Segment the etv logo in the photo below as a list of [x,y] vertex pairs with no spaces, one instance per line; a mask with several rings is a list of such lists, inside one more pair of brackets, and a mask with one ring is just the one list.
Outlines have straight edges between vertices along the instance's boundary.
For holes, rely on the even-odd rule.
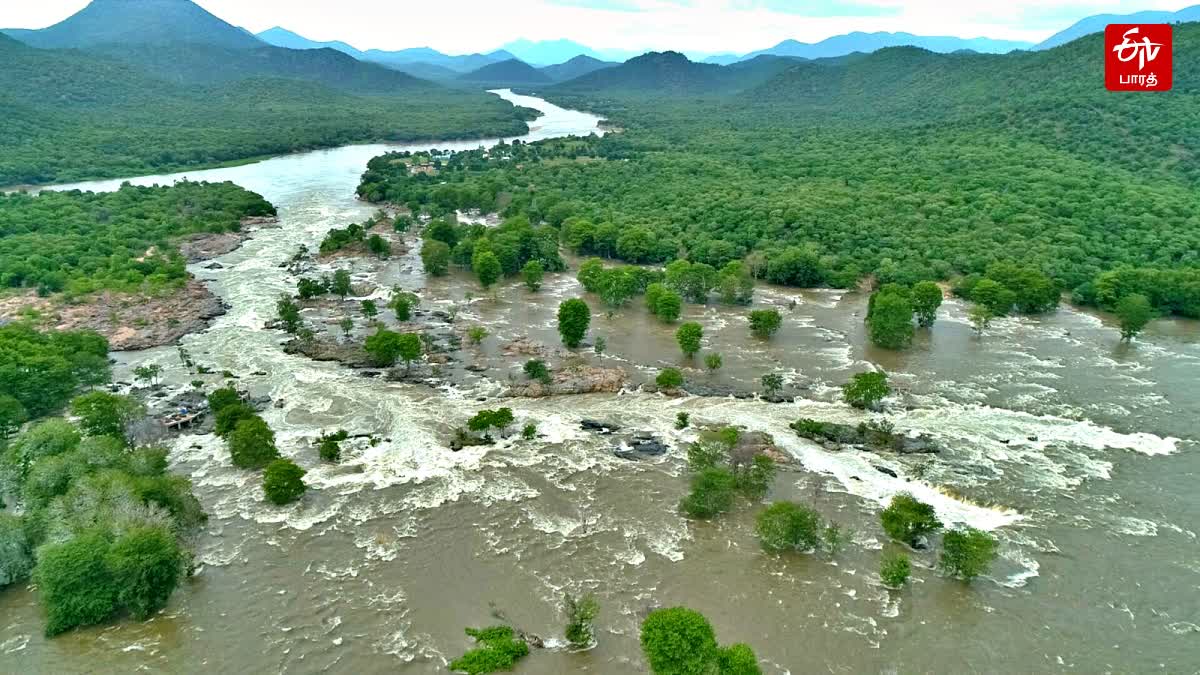
[[1110,91],[1169,91],[1172,87],[1172,27],[1168,24],[1108,24],[1105,31],[1105,86]]

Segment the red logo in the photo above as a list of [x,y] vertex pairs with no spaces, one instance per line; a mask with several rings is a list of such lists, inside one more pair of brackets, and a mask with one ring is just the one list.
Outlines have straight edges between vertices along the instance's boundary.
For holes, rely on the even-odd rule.
[[1105,31],[1105,86],[1110,91],[1169,91],[1172,87],[1172,29],[1170,24],[1108,24]]

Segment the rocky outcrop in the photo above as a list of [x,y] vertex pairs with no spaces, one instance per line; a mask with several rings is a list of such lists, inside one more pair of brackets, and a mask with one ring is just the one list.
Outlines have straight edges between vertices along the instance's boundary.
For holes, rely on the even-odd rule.
[[801,437],[814,441],[831,450],[839,450],[849,446],[864,447],[878,451],[888,451],[904,454],[932,454],[941,452],[942,448],[933,437],[926,434],[910,434],[896,431],[889,421],[883,421],[851,425],[828,422],[819,422],[809,419],[802,419],[790,424],[791,428]]
[[286,343],[283,348],[286,354],[300,354],[316,361],[337,362],[354,368],[367,368],[375,365],[370,356],[365,350],[360,343],[341,343],[321,339],[304,340],[296,338]]
[[620,391],[627,379],[626,371],[618,368],[607,368],[591,366],[576,366],[554,372],[549,383],[534,381],[513,385],[503,395],[514,397],[538,398],[547,396],[594,393],[614,393]]
[[242,219],[240,230],[235,232],[213,233],[198,233],[184,237],[179,243],[179,251],[189,263],[193,263],[208,260],[232,252],[238,248],[256,231],[264,227],[278,225],[278,220],[272,217],[255,217]]
[[623,459],[632,460],[646,459],[665,455],[669,449],[663,441],[649,432],[638,432],[627,438],[622,439],[614,449],[613,454]]
[[507,356],[518,356],[541,357],[547,355],[548,349],[543,345],[533,341],[527,337],[521,336],[501,346],[501,353]]

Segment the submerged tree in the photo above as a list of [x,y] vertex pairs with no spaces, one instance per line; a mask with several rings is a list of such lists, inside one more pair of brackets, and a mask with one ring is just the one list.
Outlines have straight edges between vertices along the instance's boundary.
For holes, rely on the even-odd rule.
[[842,387],[843,400],[853,407],[861,409],[875,409],[878,405],[890,392],[886,374],[881,371],[872,371],[855,374],[850,381]]
[[558,312],[558,329],[564,343],[569,348],[576,348],[581,344],[590,324],[590,309],[584,300],[575,298],[567,300],[560,304]]
[[681,325],[676,332],[676,339],[682,352],[686,357],[691,358],[700,350],[703,333],[703,329],[700,324],[693,322],[688,322]]
[[997,555],[998,542],[990,534],[974,528],[967,527],[948,531],[943,537],[939,567],[947,574],[969,582],[976,577],[987,572],[991,563]]
[[565,637],[572,647],[579,649],[590,647],[595,641],[594,630],[592,624],[599,612],[599,604],[594,595],[589,593],[578,599],[567,592],[564,596],[564,605],[568,619],[564,633]]
[[1134,293],[1122,297],[1116,307],[1116,313],[1120,323],[1121,337],[1123,341],[1130,342],[1150,321],[1154,315],[1154,310],[1146,296]]
[[894,495],[888,507],[881,512],[881,523],[884,530],[891,538],[916,548],[923,537],[942,528],[942,523],[938,520],[933,506],[920,501],[908,493]]

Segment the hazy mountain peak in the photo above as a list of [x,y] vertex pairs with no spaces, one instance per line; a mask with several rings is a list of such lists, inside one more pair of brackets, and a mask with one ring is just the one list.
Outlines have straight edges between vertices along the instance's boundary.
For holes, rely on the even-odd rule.
[[195,43],[238,49],[261,47],[263,42],[220,19],[189,0],[93,0],[89,5],[63,21],[41,30],[13,31],[11,35],[33,46],[43,48],[82,48],[111,44],[133,45],[150,44]]

